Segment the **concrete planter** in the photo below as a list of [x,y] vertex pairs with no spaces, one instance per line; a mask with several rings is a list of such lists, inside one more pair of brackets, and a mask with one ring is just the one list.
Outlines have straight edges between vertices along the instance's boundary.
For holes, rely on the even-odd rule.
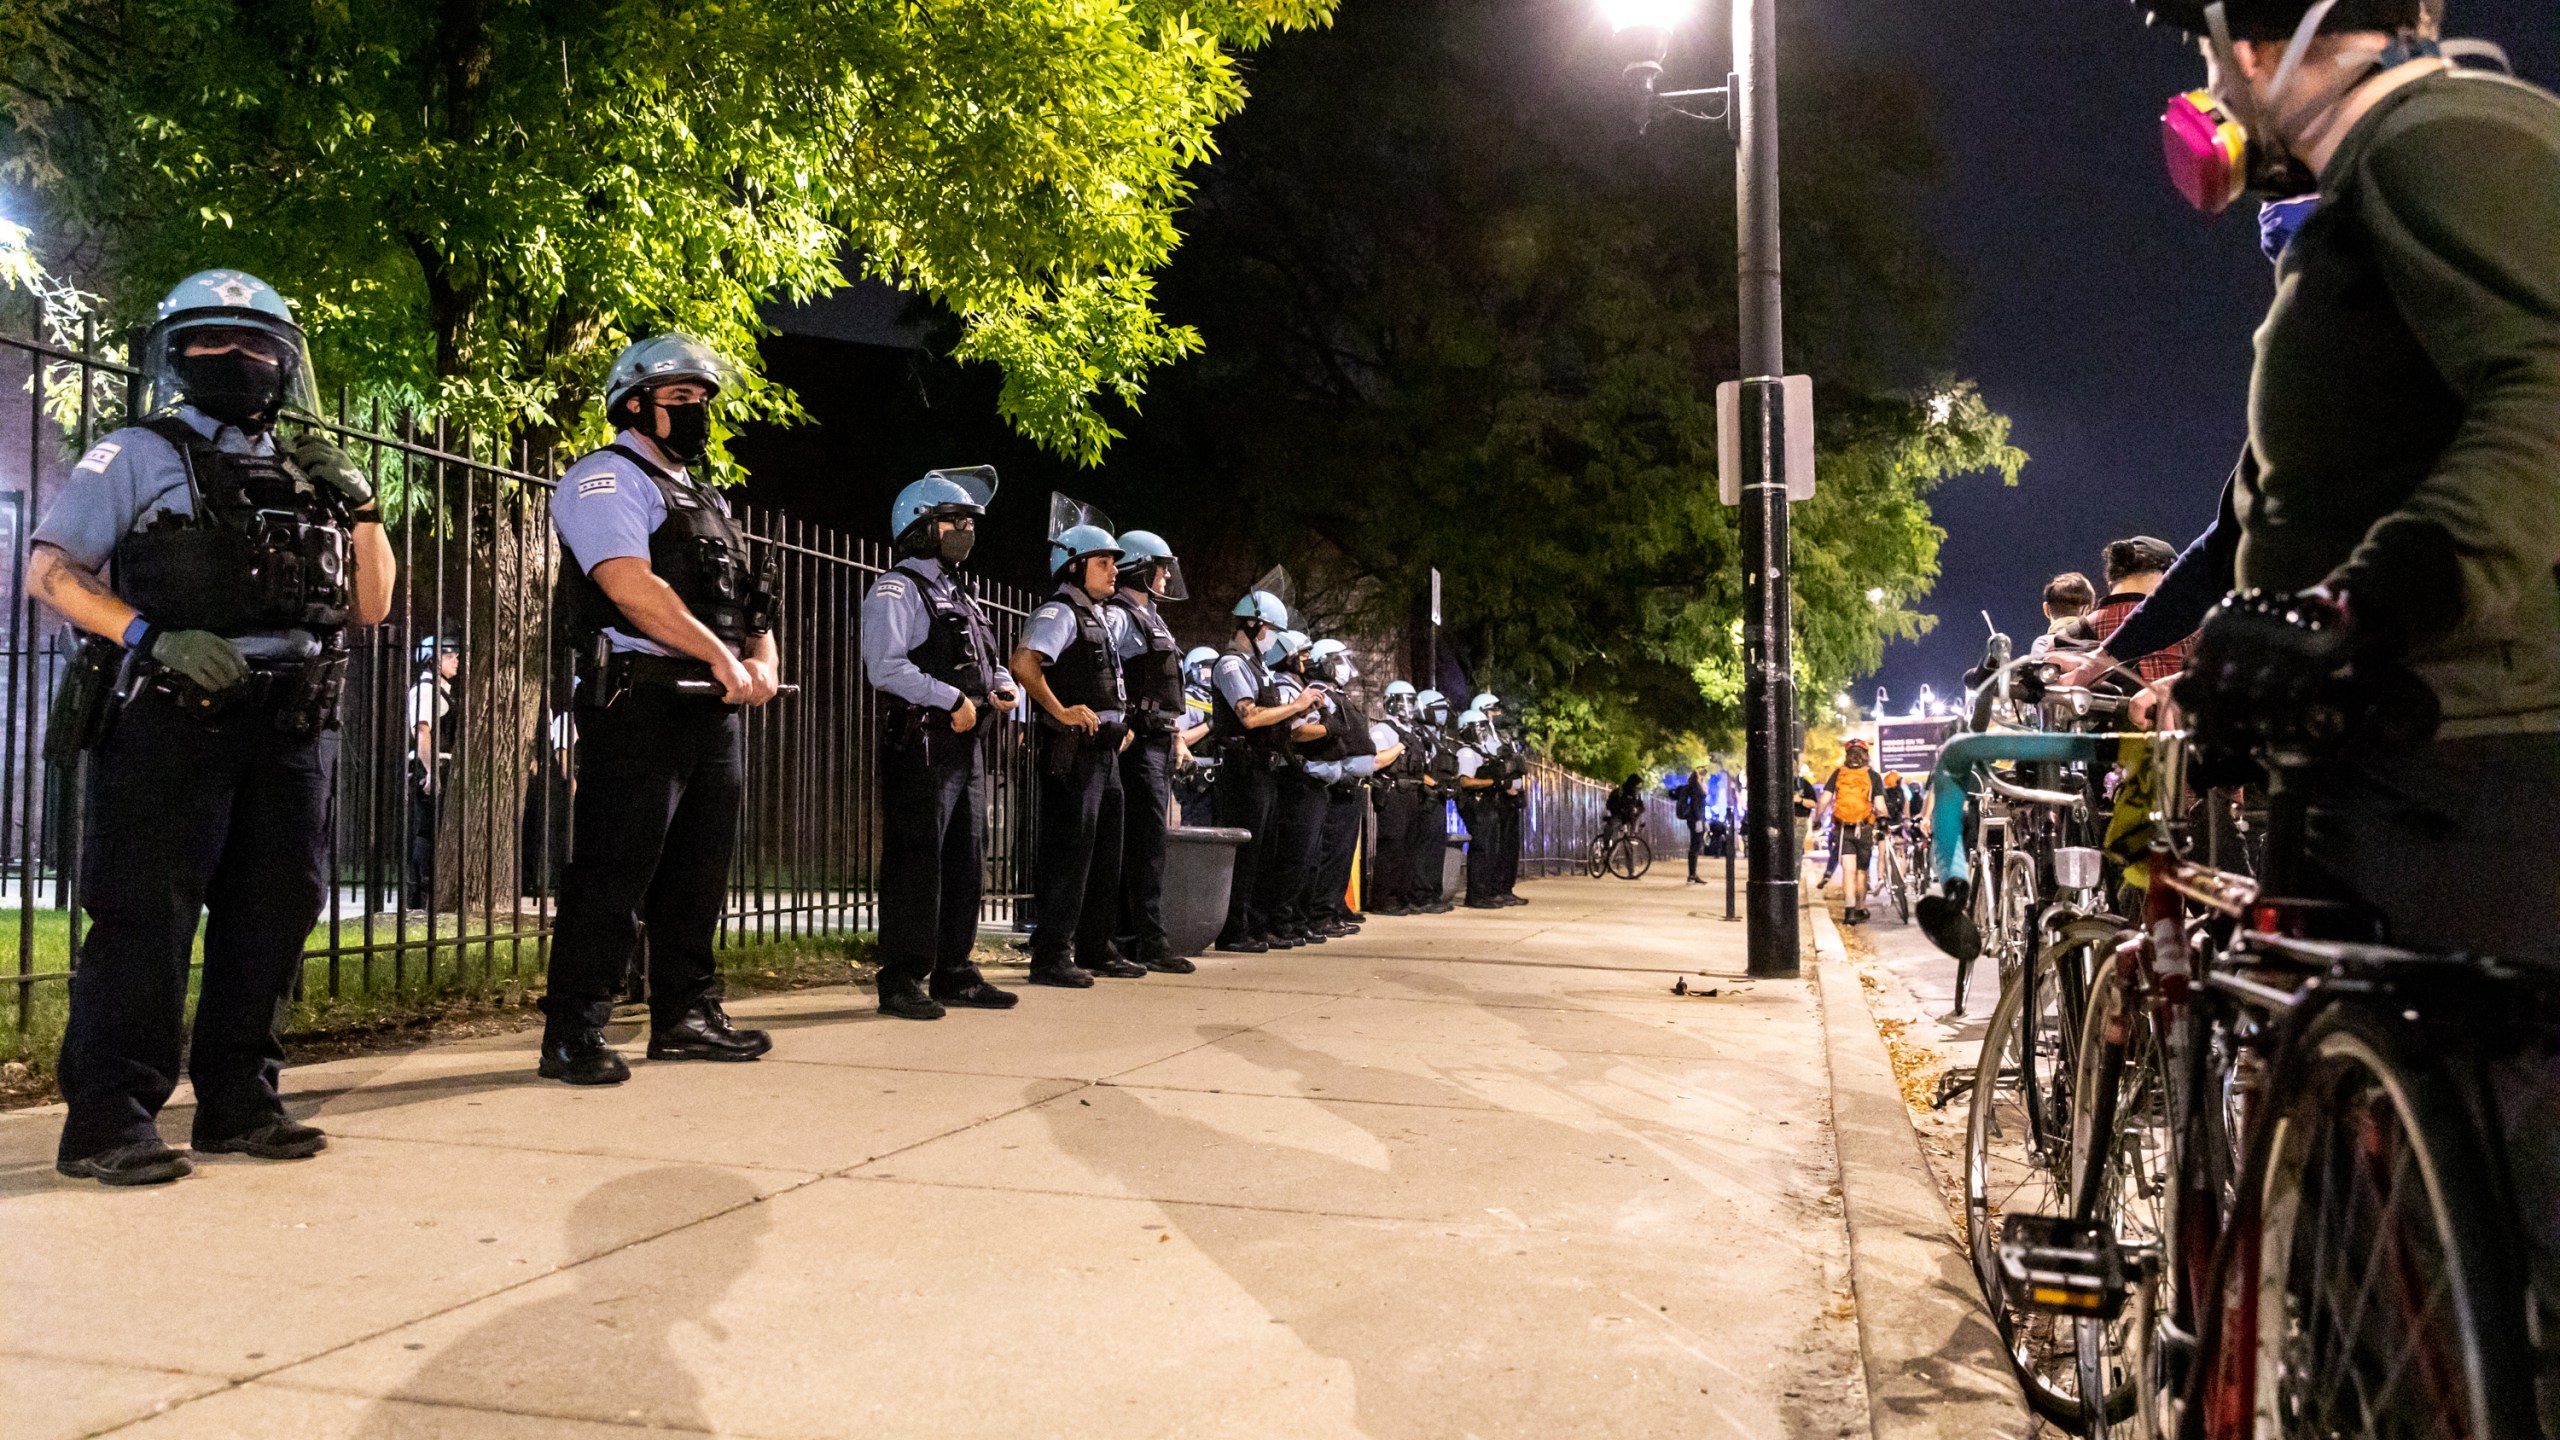
[[1179,956],[1199,955],[1212,944],[1223,927],[1228,907],[1236,848],[1250,838],[1250,832],[1236,828],[1176,827],[1167,831],[1167,851],[1161,900],[1163,920],[1170,949]]
[[1464,839],[1452,837],[1446,841],[1443,866],[1440,899],[1447,900],[1462,898],[1465,892],[1464,869],[1467,843]]

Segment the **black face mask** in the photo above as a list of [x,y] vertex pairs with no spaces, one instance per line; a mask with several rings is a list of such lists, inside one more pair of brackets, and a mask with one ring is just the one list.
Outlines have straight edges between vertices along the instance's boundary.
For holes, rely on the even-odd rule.
[[965,563],[974,546],[974,530],[954,528],[940,535],[937,542],[936,553],[939,560],[944,566],[957,567]]
[[235,350],[201,355],[178,354],[171,361],[186,400],[214,420],[245,430],[265,430],[273,425],[280,407],[283,388],[283,367]]
[[689,463],[700,460],[707,452],[710,430],[707,401],[669,404],[652,401],[653,408],[667,420],[666,435],[654,437],[662,449],[673,458]]

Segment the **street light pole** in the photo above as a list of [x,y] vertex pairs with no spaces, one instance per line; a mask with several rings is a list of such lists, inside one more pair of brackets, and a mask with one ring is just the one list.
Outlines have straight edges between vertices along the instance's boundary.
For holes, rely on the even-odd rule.
[[1740,539],[1744,572],[1744,711],[1750,818],[1747,970],[1753,976],[1793,976],[1799,969],[1798,895],[1800,860],[1794,814],[1796,755],[1792,664],[1791,565],[1782,346],[1775,0],[1732,0],[1734,70],[1729,92],[1736,134],[1738,316],[1743,465]]
[[[1800,860],[1794,816],[1797,746],[1792,660],[1788,456],[1781,313],[1775,0],[1731,0],[1734,69],[1725,87],[1662,91],[1657,88],[1673,24],[1689,0],[1600,0],[1617,38],[1640,129],[1663,112],[1729,123],[1736,138],[1740,531],[1744,588],[1743,638],[1747,835],[1735,839],[1748,847],[1747,968],[1752,976],[1789,977],[1799,972],[1798,883]],[[1721,110],[1690,109],[1721,97]]]

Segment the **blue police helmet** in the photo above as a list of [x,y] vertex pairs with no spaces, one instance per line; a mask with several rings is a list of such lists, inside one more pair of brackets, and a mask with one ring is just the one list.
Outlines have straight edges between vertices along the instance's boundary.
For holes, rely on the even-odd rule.
[[1458,726],[1463,729],[1469,729],[1480,726],[1484,723],[1485,717],[1480,709],[1470,708],[1460,714],[1457,721]]
[[1356,677],[1357,672],[1346,643],[1338,639],[1328,637],[1314,642],[1309,651],[1309,664],[1311,669],[1321,671],[1338,683],[1346,684]]
[[179,337],[198,331],[220,329],[257,335],[274,348],[280,363],[280,410],[318,419],[320,412],[304,331],[294,319],[290,305],[274,288],[254,275],[235,269],[211,269],[192,274],[177,283],[158,304],[154,324],[144,339],[142,363],[146,384],[145,413],[160,413],[186,398],[187,387],[178,373]]
[[1478,693],[1469,703],[1472,709],[1483,712],[1490,712],[1500,708],[1500,700],[1491,691]]
[[1446,697],[1436,689],[1425,689],[1417,693],[1416,700],[1417,708],[1426,709],[1436,706],[1446,707],[1447,703]]
[[1385,688],[1384,695],[1391,699],[1401,696],[1410,697],[1416,696],[1417,692],[1410,682],[1402,680],[1391,681]]
[[1231,613],[1240,619],[1259,622],[1276,627],[1286,627],[1289,622],[1288,607],[1274,595],[1264,589],[1249,592],[1236,603]]
[[1096,555],[1110,555],[1116,559],[1123,554],[1120,544],[1109,532],[1096,525],[1085,524],[1072,526],[1052,537],[1049,543],[1050,570],[1054,578],[1064,578],[1070,566]]
[[998,478],[992,466],[934,470],[903,488],[893,501],[891,520],[892,540],[903,541],[919,522],[963,515],[974,517],[983,516],[998,487]]
[[428,663],[439,653],[459,653],[459,643],[451,637],[441,637],[430,634],[419,637],[415,646],[416,660],[422,664]]
[[1191,650],[1184,657],[1185,668],[1203,664],[1214,664],[1219,654],[1212,647],[1202,646]]
[[728,383],[730,371],[726,362],[704,342],[677,331],[631,342],[619,353],[608,369],[605,398],[607,414],[611,417],[629,396],[649,386],[680,381],[702,383],[716,393]]
[[1302,632],[1291,629],[1281,629],[1276,631],[1264,647],[1262,658],[1267,665],[1277,665],[1306,650],[1309,644],[1307,636]]
[[1118,538],[1123,552],[1118,568],[1122,583],[1148,589],[1160,599],[1176,601],[1187,600],[1188,594],[1179,561],[1165,541],[1152,532],[1141,530],[1122,531]]

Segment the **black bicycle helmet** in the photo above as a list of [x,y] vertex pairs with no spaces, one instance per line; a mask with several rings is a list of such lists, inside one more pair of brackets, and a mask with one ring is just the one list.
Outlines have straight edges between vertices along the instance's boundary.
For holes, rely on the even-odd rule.
[[[2323,33],[2354,31],[2396,32],[2419,27],[2434,7],[2425,0],[2339,0],[2319,26]],[[2315,0],[2223,0],[2224,19],[2232,38],[2265,41],[2289,40]],[[2148,21],[2196,35],[2207,34],[2210,27],[2205,13],[2212,0],[2132,0]]]

